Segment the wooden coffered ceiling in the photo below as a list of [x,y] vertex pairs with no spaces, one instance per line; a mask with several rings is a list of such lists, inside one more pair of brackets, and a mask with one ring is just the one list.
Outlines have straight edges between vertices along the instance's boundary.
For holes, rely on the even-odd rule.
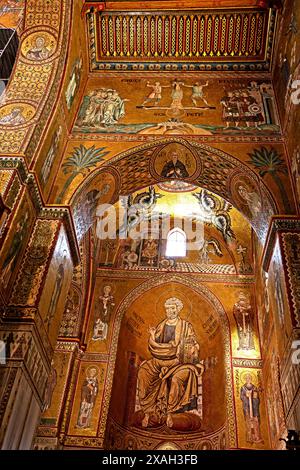
[[276,25],[276,8],[280,7],[280,0],[248,0],[244,1],[230,0],[165,1],[160,2],[156,1],[147,2],[143,1],[133,2],[124,1],[112,2],[86,1],[83,8],[83,13],[86,17],[89,42],[90,71],[108,70],[117,71],[165,71],[234,70],[269,71],[271,66],[274,34]]

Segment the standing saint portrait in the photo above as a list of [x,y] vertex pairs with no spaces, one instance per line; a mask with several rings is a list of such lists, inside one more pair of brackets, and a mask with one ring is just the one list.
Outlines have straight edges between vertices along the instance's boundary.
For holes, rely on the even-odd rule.
[[103,287],[103,294],[99,296],[98,303],[98,310],[96,314],[95,319],[93,330],[93,334],[92,339],[95,341],[100,340],[98,341],[102,341],[107,338],[108,328],[109,321],[115,305],[114,298],[112,294],[111,296],[112,288],[109,284]]
[[156,326],[149,329],[150,336],[147,344],[152,357],[141,363],[138,371],[137,388],[139,404],[143,414],[141,425],[144,428],[150,427],[154,421],[161,424],[165,423],[168,428],[173,428],[175,422],[187,415],[194,418],[193,429],[201,427],[202,407],[202,376],[204,368],[199,359],[199,345],[192,325],[187,321],[183,319],[179,315],[184,306],[182,301],[174,296],[166,300],[165,305],[166,318]]
[[52,398],[54,390],[57,384],[57,372],[55,368],[54,367],[54,362],[52,359],[51,366],[50,375],[49,375],[45,391],[43,407],[43,413],[51,407]]
[[258,217],[260,214],[262,209],[262,205],[260,196],[254,191],[250,192],[244,185],[240,184],[238,188],[238,193],[242,199],[245,202],[249,209],[251,214],[251,217],[254,218]]
[[70,110],[77,92],[80,84],[83,62],[82,56],[75,61],[75,62],[73,66],[69,81],[69,83],[67,89],[65,93],[65,97],[68,110]]
[[280,265],[274,260],[273,264],[274,278],[274,284],[276,295],[276,303],[278,315],[279,320],[281,328],[283,328],[284,331],[286,336],[288,336],[286,331],[285,322],[285,316],[284,297],[281,278],[280,275]]
[[253,314],[252,307],[250,303],[248,295],[243,292],[240,292],[238,298],[238,299],[233,308],[233,314],[236,322],[238,334],[239,342],[238,350],[251,350],[255,349],[253,337]]
[[57,130],[55,132],[52,138],[50,147],[43,164],[41,171],[41,177],[44,184],[46,184],[48,181],[50,175],[54,160],[56,156],[58,149],[62,132],[62,126],[59,126]]
[[189,177],[189,174],[184,163],[180,161],[178,157],[178,154],[175,150],[171,152],[171,160],[169,160],[165,163],[161,172],[161,176],[165,178],[177,179],[178,178],[185,178]]
[[61,292],[64,280],[65,270],[65,265],[67,258],[67,250],[63,250],[63,258],[57,269],[55,281],[51,297],[51,299],[47,314],[45,321],[45,325],[46,325],[48,330],[50,329],[51,323],[54,317],[59,299]]
[[94,408],[99,389],[99,386],[97,376],[98,371],[96,367],[91,367],[88,371],[85,379],[82,385],[81,392],[81,399],[79,413],[77,421],[77,427],[86,429],[90,427],[93,409]]
[[11,276],[17,264],[18,258],[23,246],[23,241],[26,235],[28,229],[29,223],[29,211],[26,211],[21,220],[18,221],[16,227],[15,232],[8,251],[5,257],[2,267],[1,277],[0,279],[3,287],[6,288],[9,282]]
[[257,387],[252,383],[252,377],[250,373],[245,376],[246,381],[243,385],[240,390],[240,398],[242,402],[243,410],[246,426],[246,441],[249,443],[262,443],[263,441],[261,436],[260,425],[260,402],[259,391]]
[[293,155],[292,161],[292,165],[291,169],[295,180],[296,192],[297,192],[298,200],[300,200],[300,146],[298,145],[295,149]]

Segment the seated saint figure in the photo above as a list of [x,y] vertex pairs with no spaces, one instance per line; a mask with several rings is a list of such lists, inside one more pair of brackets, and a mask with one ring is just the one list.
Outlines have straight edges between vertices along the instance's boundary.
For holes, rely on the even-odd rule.
[[158,326],[149,328],[150,336],[148,346],[153,357],[141,364],[138,373],[138,393],[140,405],[144,415],[141,427],[148,428],[150,416],[154,416],[160,424],[165,421],[169,428],[173,427],[174,414],[189,412],[198,415],[197,419],[200,423],[201,415],[197,408],[201,406],[200,393],[201,377],[205,367],[199,362],[199,346],[192,325],[187,321],[181,318],[179,314],[183,307],[183,303],[175,297],[171,297],[165,302],[166,318]]

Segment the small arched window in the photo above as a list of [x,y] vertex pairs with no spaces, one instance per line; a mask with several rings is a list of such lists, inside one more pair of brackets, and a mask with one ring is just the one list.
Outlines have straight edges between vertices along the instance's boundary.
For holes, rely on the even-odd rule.
[[184,231],[179,228],[174,228],[169,232],[167,237],[166,256],[169,257],[185,257],[186,255],[186,235]]

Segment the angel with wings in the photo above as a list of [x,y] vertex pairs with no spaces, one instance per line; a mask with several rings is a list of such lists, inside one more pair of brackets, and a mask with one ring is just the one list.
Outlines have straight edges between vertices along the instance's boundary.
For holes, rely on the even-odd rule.
[[200,211],[199,217],[203,221],[209,225],[215,226],[217,230],[221,232],[226,243],[231,239],[235,238],[234,234],[231,227],[231,219],[229,213],[233,206],[226,201],[218,198],[204,189],[203,189],[198,193],[194,193],[193,196],[198,200]]
[[124,222],[122,226],[119,230],[119,234],[125,233],[126,235],[135,227],[139,224],[144,221],[149,221],[153,216],[153,211],[156,205],[157,200],[163,196],[157,193],[156,192],[154,187],[150,186],[147,192],[138,193],[134,198],[131,194],[125,198],[123,202],[123,207],[126,209]]

